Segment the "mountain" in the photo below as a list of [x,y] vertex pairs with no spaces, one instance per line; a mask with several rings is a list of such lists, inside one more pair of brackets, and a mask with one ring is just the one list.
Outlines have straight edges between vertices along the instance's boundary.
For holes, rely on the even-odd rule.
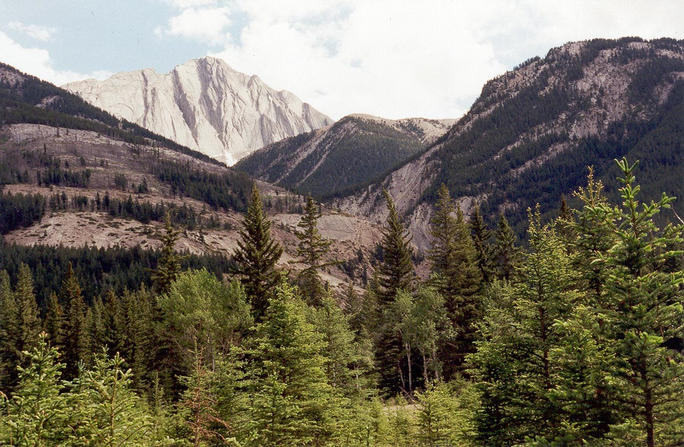
[[[182,146],[88,104],[78,96],[6,65],[0,65],[0,261],[0,266],[29,246],[44,254],[50,250],[78,250],[79,263],[95,262],[88,257],[95,256],[112,266],[109,249],[130,251],[129,256],[140,259],[160,247],[164,216],[168,211],[174,224],[182,230],[177,247],[225,272],[228,259],[237,245],[242,218],[254,179],[205,155]],[[323,275],[332,286],[353,280],[359,286],[376,260],[372,251],[379,238],[377,226],[363,219],[325,208],[318,225],[322,234],[333,241],[332,254],[340,262]],[[302,197],[270,184],[257,181],[267,212],[274,223],[271,231],[285,248],[281,264],[292,270],[298,243],[295,233],[303,202]]]
[[238,162],[234,167],[259,179],[305,193],[310,193],[319,199],[339,194],[375,180],[432,143],[449,129],[455,120],[433,120],[418,118],[392,120],[365,115],[349,115],[327,127],[280,141],[256,151]]
[[234,70],[220,58],[205,57],[177,66],[169,73],[159,74],[151,69],[116,74],[104,81],[88,80],[65,84],[64,88],[80,96],[87,101],[119,117],[136,123],[179,143],[230,165],[255,150],[276,141],[331,124],[332,120],[287,91],[276,91],[268,86],[256,76],[249,76]]
[[[617,172],[613,159],[625,156],[632,161],[641,160],[640,168],[636,173],[645,198],[653,198],[662,191],[682,197],[684,193],[682,149],[684,145],[684,41],[665,39],[646,41],[634,37],[616,40],[600,39],[571,43],[550,50],[544,59],[537,57],[488,82],[468,113],[435,143],[377,182],[335,199],[333,203],[348,212],[381,221],[386,213],[380,190],[386,187],[409,222],[416,243],[425,248],[428,244],[427,227],[440,183],[445,183],[466,213],[476,201],[493,221],[498,213],[505,213],[521,234],[524,230],[527,208],[539,203],[544,214],[556,213],[562,194],[568,196],[586,180],[587,166],[593,165],[597,175],[613,184]],[[684,213],[683,200],[674,205],[679,214]]]

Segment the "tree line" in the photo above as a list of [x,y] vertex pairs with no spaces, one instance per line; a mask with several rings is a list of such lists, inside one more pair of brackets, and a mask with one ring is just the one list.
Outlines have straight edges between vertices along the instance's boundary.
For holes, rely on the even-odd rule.
[[328,243],[317,230],[318,206],[309,197],[297,230],[299,268],[287,275],[277,267],[283,248],[273,239],[258,189],[253,189],[233,260],[223,280],[205,270],[183,270],[182,256],[173,249],[179,233],[167,220],[162,252],[151,274],[152,285],[121,292],[105,291],[86,306],[77,276],[70,267],[43,309],[36,304],[31,268],[22,264],[15,280],[0,272],[0,378],[2,385],[0,439],[11,445],[67,445],[418,446],[532,446],[676,446],[684,440],[682,390],[682,308],[684,224],[655,225],[655,218],[675,200],[665,194],[657,201],[641,203],[632,165],[620,160],[620,203],[611,203],[593,172],[575,194],[576,209],[563,202],[557,219],[545,223],[539,209],[530,209],[527,243],[521,246],[503,214],[495,229],[488,228],[476,207],[468,220],[455,205],[446,186],[441,187],[432,222],[431,277],[421,281],[413,267],[411,241],[389,194],[385,192],[388,213],[381,244],[382,260],[364,292],[350,285],[337,297],[321,275],[332,262]]

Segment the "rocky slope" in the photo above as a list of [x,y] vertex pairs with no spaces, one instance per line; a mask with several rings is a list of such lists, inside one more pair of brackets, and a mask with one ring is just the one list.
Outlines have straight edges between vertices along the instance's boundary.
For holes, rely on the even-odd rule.
[[[169,211],[175,224],[184,231],[176,247],[194,254],[230,256],[239,237],[238,232],[253,182],[251,178],[205,155],[181,146],[128,122],[123,122],[66,91],[0,63],[0,239],[9,244],[107,248],[114,247],[152,249],[159,248],[165,210]],[[343,262],[323,275],[333,286],[353,280],[359,286],[370,272],[375,258],[372,252],[380,237],[378,227],[364,219],[326,208],[318,226],[324,236],[333,240],[332,257]],[[294,233],[300,214],[303,198],[274,185],[257,181],[268,213],[274,224],[272,228],[275,236],[286,248],[280,265],[286,269],[298,269],[294,261],[297,241]]]
[[342,194],[346,191],[375,180],[432,143],[446,132],[456,120],[431,120],[420,118],[392,120],[366,115],[350,115],[325,128],[280,141],[259,150],[242,159],[235,167],[259,179],[302,192],[310,193],[319,198]]
[[279,140],[331,124],[332,120],[287,91],[277,91],[267,86],[256,76],[249,76],[234,70],[220,58],[204,57],[175,67],[170,73],[160,74],[150,69],[116,74],[105,81],[89,80],[70,83],[63,87],[99,107],[117,116],[138,124],[172,140],[231,165],[254,150]]
[[[631,160],[641,159],[641,169],[637,172],[645,197],[652,198],[664,191],[672,195],[684,195],[684,185],[681,181],[684,138],[684,41],[665,39],[646,41],[636,38],[616,40],[596,40],[572,43],[550,50],[545,58],[535,58],[488,82],[469,112],[453,126],[449,132],[426,150],[376,183],[333,202],[343,210],[380,221],[386,216],[380,189],[387,188],[408,220],[416,243],[424,247],[428,245],[426,229],[439,185],[445,183],[466,213],[476,201],[491,218],[504,211],[519,231],[523,229],[527,207],[540,203],[544,213],[552,213],[557,209],[561,195],[568,194],[584,182],[587,165],[593,165],[599,176],[614,184],[614,159],[625,155]],[[683,211],[681,199],[675,208]]]

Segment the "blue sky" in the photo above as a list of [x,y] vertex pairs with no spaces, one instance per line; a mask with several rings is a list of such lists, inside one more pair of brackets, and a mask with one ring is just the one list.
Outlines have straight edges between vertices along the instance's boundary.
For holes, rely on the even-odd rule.
[[335,119],[349,113],[366,113],[392,118],[419,116],[435,118],[456,118],[466,111],[486,81],[532,56],[542,56],[551,48],[569,41],[600,37],[640,36],[646,38],[665,37],[684,38],[684,1],[589,0],[556,1],[548,0],[418,0],[77,0],[0,0],[0,60],[57,84],[89,77],[104,78],[115,72],[151,68],[163,73],[190,59],[210,55],[224,58],[235,70],[258,75],[273,88],[289,90]]

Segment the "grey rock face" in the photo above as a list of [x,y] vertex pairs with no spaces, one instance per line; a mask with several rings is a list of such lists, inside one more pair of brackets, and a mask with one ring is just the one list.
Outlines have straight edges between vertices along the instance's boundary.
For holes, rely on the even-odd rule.
[[273,90],[256,76],[249,76],[234,70],[220,58],[204,57],[175,67],[169,74],[159,74],[150,69],[116,74],[104,81],[88,80],[65,84],[64,88],[80,96],[87,101],[119,117],[135,123],[186,146],[231,165],[256,149],[282,139],[329,125],[332,120],[289,92]]

